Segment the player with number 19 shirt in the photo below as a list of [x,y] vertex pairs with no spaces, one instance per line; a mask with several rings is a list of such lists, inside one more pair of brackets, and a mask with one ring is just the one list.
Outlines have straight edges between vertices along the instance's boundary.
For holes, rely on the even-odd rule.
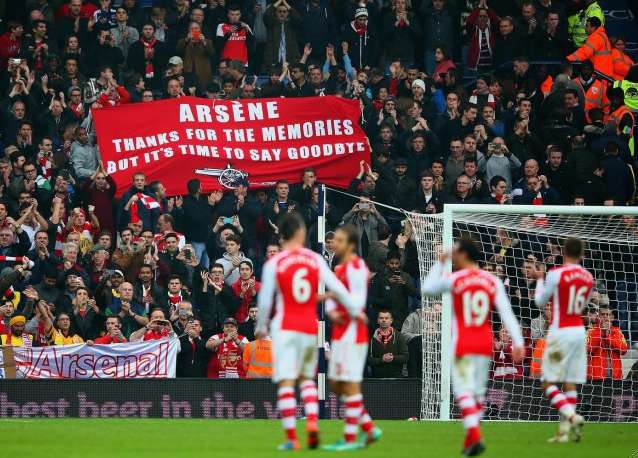
[[444,293],[451,293],[453,315],[452,330],[454,360],[452,371],[455,399],[460,409],[466,434],[462,453],[467,456],[475,456],[483,452],[485,448],[480,435],[480,420],[483,414],[483,407],[492,361],[493,342],[492,321],[492,310],[497,310],[503,323],[512,337],[513,345],[512,360],[519,363],[524,354],[524,343],[518,323],[513,314],[503,283],[495,276],[478,268],[478,262],[483,257],[476,243],[470,239],[462,239],[457,242],[451,254],[455,272],[448,276],[445,271],[445,263],[449,254],[444,254],[427,276],[422,286],[423,293],[430,296],[437,296]]

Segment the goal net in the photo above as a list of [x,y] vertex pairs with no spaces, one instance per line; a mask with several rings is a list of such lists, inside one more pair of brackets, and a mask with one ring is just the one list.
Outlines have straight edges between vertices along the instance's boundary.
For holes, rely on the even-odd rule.
[[[451,248],[455,239],[468,235],[481,244],[484,258],[482,267],[494,273],[503,280],[525,338],[527,353],[522,364],[513,364],[511,357],[511,338],[501,326],[497,313],[493,316],[494,347],[492,367],[486,400],[486,419],[546,421],[559,419],[540,390],[541,362],[547,329],[551,316],[551,307],[537,308],[533,300],[535,283],[531,273],[534,264],[549,269],[562,263],[561,245],[567,236],[583,238],[587,246],[584,265],[595,276],[595,287],[591,298],[582,311],[587,328],[588,382],[580,388],[578,410],[589,421],[638,421],[638,351],[632,347],[638,342],[638,209],[605,207],[544,207],[542,216],[537,206],[447,205],[444,214],[432,215],[409,213],[408,217],[413,227],[418,251],[422,282],[441,252]],[[423,362],[422,419],[441,419],[460,418],[451,394],[450,368],[452,363],[451,308],[448,295],[440,298],[423,297]]]

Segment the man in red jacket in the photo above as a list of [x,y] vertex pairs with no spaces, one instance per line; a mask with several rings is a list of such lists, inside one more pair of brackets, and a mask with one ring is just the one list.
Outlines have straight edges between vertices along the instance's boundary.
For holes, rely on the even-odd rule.
[[627,352],[628,346],[626,340],[619,327],[612,326],[613,314],[611,309],[601,307],[599,311],[599,322],[598,326],[590,328],[587,334],[587,348],[589,356],[588,369],[588,379],[593,380],[600,380],[612,378],[620,381],[623,377],[622,371],[621,356]]
[[103,336],[97,338],[93,341],[87,341],[87,345],[98,344],[104,344],[123,343],[128,341],[124,336],[121,331],[121,318],[117,315],[112,315],[107,318],[106,323],[106,327],[107,333]]
[[25,29],[21,23],[14,21],[9,21],[7,25],[8,31],[0,36],[0,69],[7,69],[7,59],[17,57],[20,53],[22,42],[22,37]]

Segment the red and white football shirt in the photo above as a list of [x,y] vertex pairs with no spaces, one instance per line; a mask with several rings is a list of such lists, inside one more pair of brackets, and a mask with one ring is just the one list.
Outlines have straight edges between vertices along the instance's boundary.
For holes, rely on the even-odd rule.
[[540,307],[544,305],[551,299],[552,303],[552,321],[549,329],[554,329],[570,327],[584,327],[582,315],[591,295],[594,282],[591,273],[578,264],[567,264],[562,266],[554,268],[549,271],[545,280],[538,280],[535,292],[535,304]]
[[513,344],[523,347],[524,343],[518,323],[512,312],[510,303],[501,280],[489,273],[477,268],[463,269],[447,275],[443,264],[437,263],[428,275],[422,286],[423,293],[427,295],[436,295],[444,293],[451,293],[453,310],[452,335],[455,356],[476,355],[492,356],[493,346],[492,320],[491,316],[494,309],[498,311],[502,321],[512,338]]
[[336,293],[338,300],[344,303],[349,310],[359,306],[361,298],[351,295],[330,269],[323,258],[318,254],[308,249],[302,247],[291,250],[284,250],[269,260],[264,266],[260,291],[258,297],[259,314],[257,328],[261,330],[265,329],[272,307],[273,299],[275,295],[276,311],[272,323],[273,332],[277,330],[283,330],[315,335],[318,330],[317,295],[319,280],[323,280],[327,288]]
[[218,37],[223,37],[230,34],[221,52],[220,60],[226,59],[237,60],[246,65],[248,64],[248,49],[247,45],[248,33],[251,33],[250,30],[246,30],[239,24],[222,23],[217,26],[216,35]]
[[[326,302],[326,311],[337,310],[343,318],[343,323],[333,323],[332,328],[332,340],[356,344],[364,344],[368,342],[369,338],[367,325],[361,321],[352,316],[350,311],[342,304],[330,299]],[[338,265],[335,270],[336,276],[350,292],[364,298],[357,310],[353,310],[355,316],[365,311],[365,298],[367,298],[368,281],[370,273],[364,261],[356,256],[346,263]]]

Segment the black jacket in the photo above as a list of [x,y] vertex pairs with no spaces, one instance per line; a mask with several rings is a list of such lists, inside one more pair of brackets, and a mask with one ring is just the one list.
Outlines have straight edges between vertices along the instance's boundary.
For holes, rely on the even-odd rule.
[[341,40],[348,42],[348,54],[351,60],[352,66],[358,70],[367,66],[376,66],[378,59],[378,40],[374,32],[371,32],[370,27],[360,36],[354,28],[354,21],[351,21],[346,27]]
[[194,296],[194,301],[197,306],[199,317],[202,321],[202,325],[204,329],[202,336],[206,339],[212,335],[222,330],[223,322],[228,316],[233,316],[239,305],[240,301],[238,297],[234,295],[230,287],[224,285],[221,291],[217,295],[212,290],[214,289],[210,284],[206,293],[202,292],[202,281],[200,275],[195,275],[193,288]]
[[[387,344],[383,345],[380,341],[373,336],[371,339],[368,360],[371,370],[372,377],[379,378],[402,378],[403,365],[407,363],[408,355],[408,351],[407,342],[404,336],[395,328],[393,335]],[[393,361],[387,363],[383,361],[383,355],[387,353],[393,354]]]
[[206,370],[208,359],[210,354],[205,347],[205,340],[201,338],[197,338],[192,341],[188,335],[184,335],[180,337],[180,343],[181,349],[177,356],[176,371],[177,378],[201,378],[206,377]]
[[196,197],[188,194],[184,199],[181,212],[181,227],[188,242],[206,243],[215,207],[210,205],[205,197]]

